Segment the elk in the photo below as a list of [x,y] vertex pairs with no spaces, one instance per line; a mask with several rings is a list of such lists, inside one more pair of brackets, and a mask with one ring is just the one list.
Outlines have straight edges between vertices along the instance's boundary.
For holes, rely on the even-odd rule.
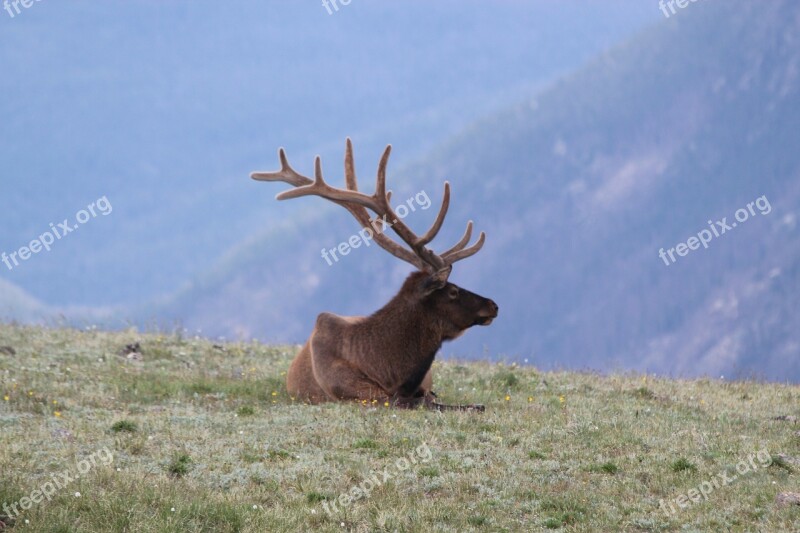
[[[425,234],[418,236],[400,220],[391,206],[391,192],[386,190],[386,170],[392,146],[387,146],[379,162],[375,193],[369,196],[358,190],[352,144],[347,138],[344,164],[347,189],[333,188],[323,179],[321,157],[315,157],[315,179],[300,175],[291,167],[283,147],[279,151],[281,169],[276,172],[253,172],[250,177],[259,181],[281,181],[294,187],[275,196],[278,201],[308,196],[319,196],[345,208],[385,251],[417,268],[408,276],[397,295],[371,316],[340,316],[325,312],[319,315],[309,339],[294,358],[287,375],[287,389],[291,396],[312,403],[353,400],[364,402],[376,401],[400,408],[424,407],[433,410],[485,410],[482,405],[447,405],[438,403],[432,389],[432,363],[443,342],[457,338],[474,325],[488,326],[498,314],[498,306],[492,301],[448,282],[453,264],[477,253],[486,241],[482,231],[476,242],[468,247],[472,234],[473,222],[469,220],[463,237],[452,247],[439,255],[426,247],[436,236],[443,224],[450,203],[450,185],[445,181],[442,205],[433,224]],[[386,225],[408,246],[403,246],[385,235]],[[372,220],[369,210],[377,216]]]

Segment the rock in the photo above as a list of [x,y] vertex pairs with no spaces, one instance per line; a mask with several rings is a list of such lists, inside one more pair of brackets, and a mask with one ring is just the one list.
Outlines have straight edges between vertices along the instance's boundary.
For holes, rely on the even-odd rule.
[[800,458],[793,457],[785,454],[780,453],[775,456],[777,457],[785,463],[787,463],[793,465],[800,465]]
[[6,354],[4,355],[12,356],[16,355],[16,353],[15,349],[9,346],[0,346],[0,354]]
[[790,415],[782,415],[780,416],[774,417],[773,420],[781,421],[785,421],[793,423],[797,423],[797,417]]
[[781,506],[794,505],[800,505],[800,493],[785,492],[777,495],[776,499],[776,503]]
[[118,354],[128,360],[143,361],[143,356],[141,347],[139,342],[134,343],[126,345]]
[[120,352],[120,356],[125,356],[131,353],[141,353],[142,351],[139,341],[135,343],[126,345]]
[[54,438],[58,438],[67,440],[71,442],[75,440],[71,433],[67,430],[61,428],[57,428],[50,433]]

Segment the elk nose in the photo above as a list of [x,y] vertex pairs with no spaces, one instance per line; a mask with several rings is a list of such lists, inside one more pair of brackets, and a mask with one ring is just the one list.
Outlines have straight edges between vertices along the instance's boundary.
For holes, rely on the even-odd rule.
[[498,305],[492,300],[489,300],[488,305],[489,308],[492,313],[496,316],[498,315],[499,309]]

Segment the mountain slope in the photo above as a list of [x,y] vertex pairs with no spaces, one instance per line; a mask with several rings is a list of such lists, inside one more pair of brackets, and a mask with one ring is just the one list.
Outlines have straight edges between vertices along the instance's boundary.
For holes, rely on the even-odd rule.
[[214,1],[162,2],[131,0],[121,3],[75,0],[69,3],[43,2],[13,18],[0,15],[0,91],[14,97],[0,99],[2,146],[0,157],[0,251],[11,252],[105,194],[115,213],[74,235],[59,247],[9,274],[9,279],[49,305],[103,306],[146,301],[199,274],[253,228],[276,221],[240,178],[279,145],[300,146],[306,158],[316,151],[335,153],[344,134],[357,136],[362,150],[378,151],[386,137],[403,146],[408,159],[497,106],[497,102],[547,82],[564,69],[573,68],[659,15],[631,0],[589,7],[573,0],[554,6],[547,0],[493,4],[476,0],[454,1],[360,2],[329,17],[319,2],[244,0],[227,10]]
[[40,320],[49,313],[45,306],[23,290],[6,280],[0,278],[0,319],[4,320],[10,318],[27,323],[36,322]]
[[[547,366],[630,368],[687,375],[719,373],[800,380],[800,309],[800,238],[796,224],[800,203],[800,154],[796,149],[800,119],[800,42],[800,6],[788,1],[769,2],[698,3],[519,106],[479,123],[415,165],[391,174],[399,199],[427,187],[436,206],[441,182],[450,178],[455,195],[442,244],[457,237],[469,217],[490,236],[482,253],[457,266],[453,281],[497,300],[501,317],[489,328],[471,332],[446,350],[476,356],[486,348]],[[373,311],[395,291],[407,269],[371,246],[329,268],[319,257],[322,246],[330,248],[355,233],[355,224],[344,211],[333,210],[316,220],[299,220],[268,233],[159,310],[148,310],[157,317],[183,317],[186,325],[216,333],[254,335],[272,340],[303,340],[320,310],[359,314]],[[708,220],[734,219],[736,211],[761,197],[771,207],[767,214],[755,210],[747,222],[667,267],[659,256],[660,248],[670,249],[708,227]],[[254,184],[264,196],[269,198],[279,187]],[[431,214],[410,221],[422,230]],[[370,162],[359,159],[359,168],[372,170]],[[297,164],[307,172],[310,161]]]

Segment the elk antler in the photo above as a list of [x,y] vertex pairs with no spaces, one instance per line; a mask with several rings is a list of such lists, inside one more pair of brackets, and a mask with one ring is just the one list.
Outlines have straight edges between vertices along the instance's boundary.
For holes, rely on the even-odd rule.
[[[451,269],[454,263],[477,253],[485,243],[485,234],[481,232],[477,241],[471,247],[466,247],[471,238],[473,223],[469,221],[464,236],[450,249],[439,255],[426,247],[436,236],[440,230],[449,207],[450,193],[449,183],[445,182],[442,206],[433,224],[425,234],[418,236],[397,216],[390,204],[391,192],[386,191],[386,169],[391,151],[391,145],[387,146],[381,158],[378,169],[375,194],[367,195],[358,191],[351,139],[346,139],[345,165],[346,190],[329,186],[323,178],[320,156],[315,158],[315,180],[301,175],[290,166],[283,147],[278,151],[282,170],[275,172],[255,172],[251,174],[252,179],[262,181],[281,181],[296,187],[276,195],[278,201],[312,195],[327,199],[345,208],[355,217],[362,227],[370,231],[378,245],[393,255],[423,270],[433,273]],[[411,249],[405,248],[384,234],[385,226],[389,226]],[[380,218],[382,230],[373,226]],[[372,220],[367,209],[375,213],[376,219]]]

